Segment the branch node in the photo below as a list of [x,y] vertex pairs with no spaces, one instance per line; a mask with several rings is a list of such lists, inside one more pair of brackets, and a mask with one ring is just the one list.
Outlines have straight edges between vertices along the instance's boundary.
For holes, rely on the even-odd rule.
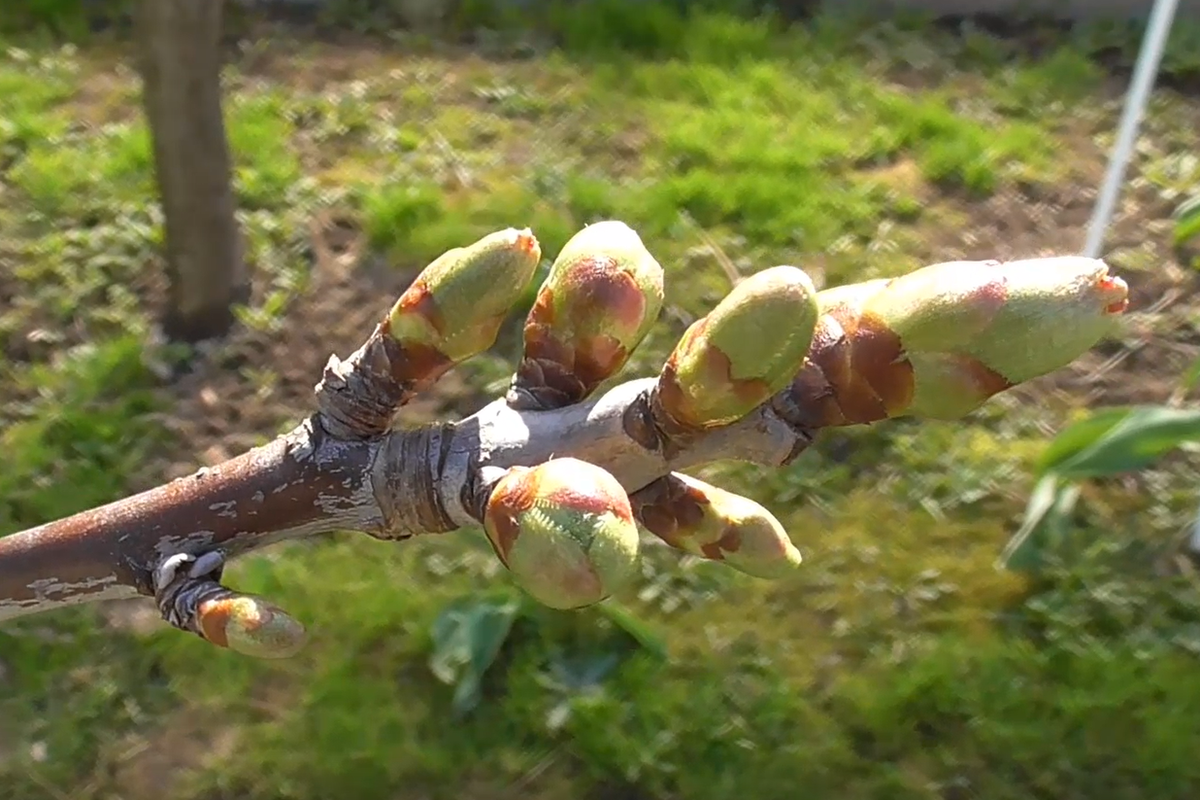
[[177,553],[163,560],[153,572],[155,602],[163,619],[174,627],[206,638],[199,622],[199,609],[205,601],[216,599],[232,592],[219,584],[226,559],[219,551],[211,551],[198,557],[187,553]]
[[649,452],[663,452],[667,437],[656,423],[653,408],[654,401],[652,389],[638,394],[627,406],[622,416],[622,428],[628,437]]
[[280,608],[260,598],[228,589],[219,583],[226,557],[221,551],[211,551],[197,557],[190,554],[176,554],[162,561],[154,571],[156,601],[164,620],[176,628],[193,633],[213,645],[254,657],[274,659],[292,656],[304,645],[306,635],[303,626]]
[[579,401],[581,392],[578,388],[564,391],[546,382],[543,367],[537,360],[528,358],[522,360],[512,379],[504,400],[510,408],[519,411],[543,411],[561,408]]
[[487,466],[470,471],[470,476],[463,486],[460,499],[462,506],[468,514],[482,525],[492,492],[499,481],[508,471],[508,469],[494,466]]
[[680,422],[669,413],[664,405],[656,382],[645,399],[646,411],[650,424],[660,444],[658,448],[668,460],[675,458],[682,452],[693,446],[695,442],[705,434],[705,430],[691,427]]
[[383,517],[382,526],[370,532],[375,538],[394,541],[407,539],[421,533],[442,533],[455,530],[458,526],[445,509],[438,490],[438,479],[443,469],[451,439],[445,425],[431,425],[415,429],[395,432],[380,449],[372,469],[374,493]]
[[339,439],[354,440],[370,439],[384,434],[390,430],[396,411],[411,398],[417,389],[413,382],[397,379],[398,365],[405,364],[405,355],[400,346],[386,331],[383,325],[377,325],[367,341],[347,359],[341,360],[334,354],[328,361],[321,380],[314,389],[322,427],[331,435]]
[[806,369],[802,370],[792,384],[772,397],[766,405],[795,433],[796,438],[792,448],[785,458],[780,462],[781,466],[789,465],[812,445],[819,430],[825,426],[813,417],[811,410],[819,402],[824,402],[833,395],[827,384],[815,386],[809,395],[814,401],[810,404],[797,403],[797,388],[803,383],[810,383],[813,375],[820,379],[819,372],[807,369],[807,362]]

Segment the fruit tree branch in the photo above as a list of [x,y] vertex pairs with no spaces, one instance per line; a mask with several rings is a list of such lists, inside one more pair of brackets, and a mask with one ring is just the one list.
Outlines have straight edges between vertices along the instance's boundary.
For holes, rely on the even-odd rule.
[[592,397],[599,385],[616,374],[658,316],[663,296],[662,269],[629,227],[606,221],[583,229],[560,251],[525,323],[525,351],[507,394],[462,420],[407,429],[394,423],[404,404],[456,365],[487,348],[542,257],[532,232],[507,229],[442,255],[423,271],[357,351],[344,360],[332,357],[316,390],[316,411],[288,434],[230,460],[121,500],[0,539],[0,621],[74,604],[139,595],[154,596],[165,619],[216,644],[271,658],[292,653],[304,637],[298,623],[270,604],[220,585],[225,561],[280,541],[334,531],[360,531],[384,541],[481,525],[498,557],[530,595],[551,606],[571,608],[602,600],[631,572],[640,527],[675,547],[761,577],[785,576],[801,562],[799,552],[770,512],[755,502],[682,474],[687,468],[724,458],[780,467],[802,453],[820,429],[909,415],[957,419],[1002,390],[1067,364],[1111,330],[1112,318],[1124,310],[1127,288],[1098,260],[1072,257],[1011,262],[959,262],[935,265],[896,279],[871,281],[817,293],[801,269],[774,266],[742,280],[708,315],[690,326],[656,377],[630,380]]
[[[590,403],[549,411],[517,411],[498,399],[462,421],[394,431],[370,442],[349,442],[329,436],[310,418],[288,434],[227,461],[141,493],[0,539],[0,620],[44,611],[63,605],[152,593],[151,574],[159,562],[176,552],[198,555],[217,548],[230,558],[282,541],[335,531],[362,531],[382,539],[402,539],[422,532],[443,532],[480,523],[477,477],[486,470],[539,464],[553,457],[576,457],[607,469],[632,493],[668,472],[723,458],[773,465],[784,463],[806,436],[764,406],[734,425],[708,432],[671,455],[635,440],[654,379],[624,382]],[[412,491],[423,484],[434,492]]]

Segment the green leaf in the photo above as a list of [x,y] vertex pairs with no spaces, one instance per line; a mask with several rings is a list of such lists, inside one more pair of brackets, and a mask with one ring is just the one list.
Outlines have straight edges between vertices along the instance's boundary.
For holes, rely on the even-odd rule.
[[457,600],[445,608],[435,621],[432,628],[433,651],[429,663],[432,673],[439,681],[456,687],[452,703],[454,714],[461,716],[473,710],[480,702],[482,679],[487,670],[494,662],[520,613],[522,604],[520,598],[498,599],[482,599],[471,597]]
[[[1064,432],[1075,451],[1069,457],[1058,459],[1049,470],[1064,478],[1081,478],[1112,475],[1140,470],[1186,442],[1200,441],[1200,409],[1177,409],[1160,406],[1142,406],[1129,409],[1113,424],[1113,415],[1102,411],[1100,422],[1086,420]],[[1090,434],[1092,442],[1081,447],[1088,437],[1083,434]]]
[[1200,192],[1189,198],[1177,208],[1173,216],[1175,221],[1174,233],[1175,245],[1183,245],[1200,235]]
[[1067,533],[1071,515],[1079,495],[1079,487],[1074,484],[1061,482],[1055,474],[1049,474],[1042,477],[1034,489],[1027,504],[1022,524],[1006,546],[999,560],[999,567],[1015,571],[1035,571],[1043,564],[1045,551],[1062,540]]
[[1093,445],[1113,428],[1125,420],[1133,409],[1127,406],[1105,408],[1092,412],[1089,416],[1063,429],[1051,442],[1042,454],[1038,468],[1038,475],[1044,475],[1051,472]]
[[[1071,481],[1138,471],[1185,443],[1200,440],[1200,410],[1178,409],[1162,406],[1135,406],[1103,409],[1064,429],[1048,446],[1039,465],[1040,479],[1027,504],[1022,525],[1007,545],[1000,559],[1001,567],[1016,570],[1033,570],[1039,565],[1047,545],[1061,540],[1067,533],[1069,517],[1080,491]],[[1190,374],[1185,380],[1194,382],[1198,377]]]

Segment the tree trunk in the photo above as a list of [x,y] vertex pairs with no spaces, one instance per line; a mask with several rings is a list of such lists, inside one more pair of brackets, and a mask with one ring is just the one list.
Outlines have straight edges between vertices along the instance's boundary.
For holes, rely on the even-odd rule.
[[138,15],[144,107],[152,135],[158,185],[164,212],[169,299],[163,323],[166,335],[174,340],[195,341],[224,335],[233,326],[233,305],[248,298],[248,282],[235,215],[231,161],[222,115],[220,75],[221,66],[220,39],[223,0],[141,0]]

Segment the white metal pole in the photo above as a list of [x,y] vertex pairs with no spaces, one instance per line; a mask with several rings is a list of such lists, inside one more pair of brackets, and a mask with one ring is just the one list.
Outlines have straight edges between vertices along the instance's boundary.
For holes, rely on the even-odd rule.
[[1147,25],[1119,126],[1118,136],[1110,160],[1106,176],[1088,229],[1084,255],[1094,258],[1099,257],[1105,233],[1111,220],[1127,167],[1135,146],[1139,127],[1157,75],[1163,52],[1171,30],[1178,0],[1156,0]]

